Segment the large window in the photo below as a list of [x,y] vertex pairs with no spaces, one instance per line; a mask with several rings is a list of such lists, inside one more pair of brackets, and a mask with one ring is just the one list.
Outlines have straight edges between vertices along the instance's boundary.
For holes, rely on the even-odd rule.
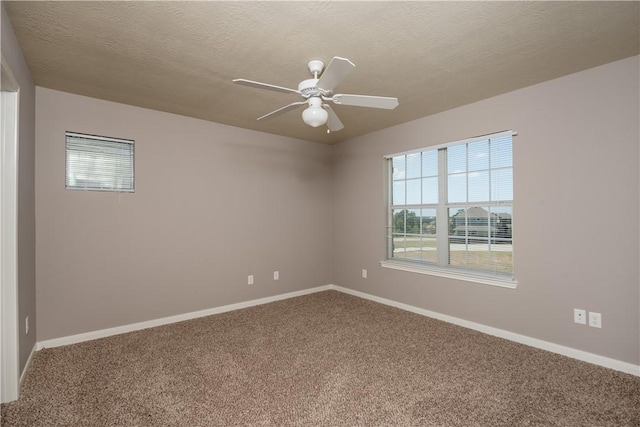
[[507,282],[513,282],[513,175],[512,132],[508,131],[427,149],[385,157],[389,167],[388,240],[388,262],[383,266],[413,270],[419,268],[425,271],[452,275],[488,277]]
[[134,192],[134,141],[66,132],[66,170],[65,189],[128,192]]

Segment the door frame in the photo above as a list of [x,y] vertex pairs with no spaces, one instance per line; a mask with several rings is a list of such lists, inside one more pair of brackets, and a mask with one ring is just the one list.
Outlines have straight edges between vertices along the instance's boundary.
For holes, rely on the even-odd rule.
[[0,273],[1,310],[0,323],[1,338],[0,342],[1,368],[0,401],[4,403],[17,399],[19,395],[19,334],[18,301],[17,236],[18,157],[19,101],[19,86],[3,54],[0,63],[1,76],[0,118],[2,124],[0,135]]

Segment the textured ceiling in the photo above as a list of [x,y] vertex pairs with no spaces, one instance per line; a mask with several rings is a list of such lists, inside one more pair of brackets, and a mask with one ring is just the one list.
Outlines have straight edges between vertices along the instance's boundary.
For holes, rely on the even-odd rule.
[[[91,2],[4,2],[36,84],[45,87],[271,133],[330,144],[639,53],[640,3],[636,2],[160,2]],[[327,134],[324,127],[315,129],[302,124],[300,109],[267,121],[256,122],[255,118],[297,100],[297,96],[234,85],[233,78],[244,78],[292,88],[310,76],[305,64],[313,58],[328,62],[334,55],[349,58],[357,67],[334,92],[399,97],[400,106],[392,111],[335,105],[334,109],[346,126],[342,131]]]

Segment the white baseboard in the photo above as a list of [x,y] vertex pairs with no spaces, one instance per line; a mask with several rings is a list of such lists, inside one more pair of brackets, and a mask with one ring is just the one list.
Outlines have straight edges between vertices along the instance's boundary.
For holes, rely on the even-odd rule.
[[[477,323],[398,302],[336,285],[331,284],[327,285],[228,305],[137,323],[59,338],[43,341],[36,343],[36,350],[78,343],[144,329],[193,319],[250,307],[328,290],[334,290],[347,294],[376,302],[471,329],[484,333],[555,353],[597,365],[634,375],[640,377],[640,366],[534,338]],[[24,371],[23,377],[31,360],[32,352]]]
[[328,285],[312,288],[243,302],[177,315],[126,325],[79,334],[37,342],[37,350],[56,347],[78,343],[111,336],[169,324],[236,310],[264,304],[309,294],[324,291],[332,288]]
[[391,300],[335,285],[329,285],[329,289],[336,290],[344,293],[408,311],[471,329],[494,336],[502,338],[576,359],[633,375],[640,376],[640,366],[576,349],[492,327],[462,319],[424,309]]

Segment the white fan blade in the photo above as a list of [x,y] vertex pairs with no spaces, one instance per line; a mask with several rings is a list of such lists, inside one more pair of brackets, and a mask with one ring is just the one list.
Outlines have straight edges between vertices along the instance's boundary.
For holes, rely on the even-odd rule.
[[323,108],[327,110],[328,114],[328,118],[327,125],[328,129],[333,132],[338,131],[344,128],[344,126],[332,108],[328,105],[324,104]]
[[332,97],[333,102],[339,105],[359,106],[364,107],[387,109],[395,109],[399,104],[397,98],[393,97],[367,96],[365,95],[337,94]]
[[275,91],[287,93],[291,93],[301,95],[301,92],[297,90],[278,86],[259,82],[243,79],[234,79],[233,82],[240,85]]
[[322,74],[317,83],[318,87],[329,91],[333,90],[356,66],[348,59],[339,57],[334,57]]
[[279,115],[283,114],[296,108],[297,108],[302,105],[306,105],[308,103],[305,101],[299,101],[301,102],[296,102],[288,105],[258,118],[257,120],[270,119]]

